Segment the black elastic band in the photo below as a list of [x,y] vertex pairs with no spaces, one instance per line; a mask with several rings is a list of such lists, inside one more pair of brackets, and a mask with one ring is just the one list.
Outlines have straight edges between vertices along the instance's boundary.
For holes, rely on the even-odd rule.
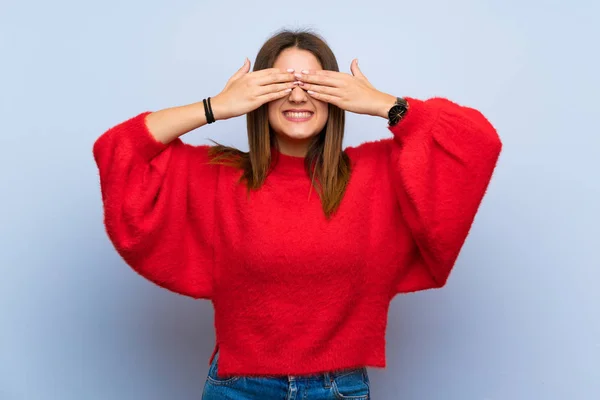
[[208,107],[210,114],[212,122],[211,123],[216,121],[214,117],[214,116],[212,108],[211,99],[209,96],[207,99]]
[[206,117],[207,123],[210,124],[214,122],[216,122],[212,113],[212,109],[210,106],[210,97],[209,97],[207,102],[207,99],[203,99],[203,103]]

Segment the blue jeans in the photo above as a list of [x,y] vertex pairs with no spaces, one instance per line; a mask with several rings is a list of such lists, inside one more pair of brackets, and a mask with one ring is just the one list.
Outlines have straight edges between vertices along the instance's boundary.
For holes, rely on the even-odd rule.
[[292,376],[236,376],[224,378],[217,377],[218,361],[218,350],[210,366],[203,392],[202,400],[325,400],[370,400],[369,380],[366,368],[362,367],[357,368],[310,375]]

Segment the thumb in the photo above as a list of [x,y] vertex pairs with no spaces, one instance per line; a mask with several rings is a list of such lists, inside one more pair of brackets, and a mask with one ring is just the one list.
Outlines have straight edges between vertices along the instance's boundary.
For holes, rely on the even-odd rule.
[[351,69],[352,74],[356,77],[358,77],[365,78],[364,74],[361,71],[358,65],[358,61],[359,60],[355,59],[351,62],[350,70]]
[[250,62],[248,58],[246,58],[242,67],[232,76],[230,80],[232,81],[238,79],[250,71]]

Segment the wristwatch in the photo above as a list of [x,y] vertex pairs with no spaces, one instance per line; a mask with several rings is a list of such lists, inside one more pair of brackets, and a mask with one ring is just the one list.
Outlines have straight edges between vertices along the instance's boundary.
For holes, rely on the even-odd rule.
[[388,124],[390,127],[396,125],[399,121],[403,119],[409,108],[409,105],[405,98],[397,97],[396,101],[390,109],[388,113]]

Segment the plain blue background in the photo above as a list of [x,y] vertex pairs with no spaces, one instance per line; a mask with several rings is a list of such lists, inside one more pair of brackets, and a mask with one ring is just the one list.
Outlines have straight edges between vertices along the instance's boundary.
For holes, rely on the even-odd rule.
[[[93,141],[107,128],[142,111],[190,103],[219,92],[247,55],[252,61],[264,39],[281,27],[313,27],[328,40],[345,72],[354,56],[359,58],[362,70],[377,88],[388,93],[418,97],[443,96],[480,109],[496,125],[505,148],[489,191],[446,289],[396,297],[390,310],[387,336],[388,369],[369,368],[374,399],[433,400],[592,400],[600,398],[600,264],[597,251],[600,240],[598,77],[599,2],[586,1],[397,1],[357,2],[125,1],[3,1],[0,7],[0,151],[0,267],[0,400],[200,399],[214,340],[212,307],[209,301],[194,301],[167,292],[138,277],[115,253],[104,231],[97,170],[91,154]],[[244,117],[205,127],[184,137],[190,143],[207,143],[209,137],[247,150]],[[348,114],[346,145],[390,136],[382,119]]]

